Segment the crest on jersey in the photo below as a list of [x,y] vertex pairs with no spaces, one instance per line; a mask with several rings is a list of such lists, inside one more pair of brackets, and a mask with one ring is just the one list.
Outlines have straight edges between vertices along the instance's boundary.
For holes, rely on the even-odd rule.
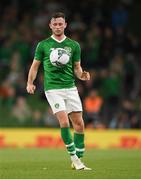
[[59,107],[59,103],[56,103],[55,106],[56,109],[60,108]]
[[68,55],[71,56],[72,49],[70,48],[72,47],[65,46],[64,49],[66,50]]

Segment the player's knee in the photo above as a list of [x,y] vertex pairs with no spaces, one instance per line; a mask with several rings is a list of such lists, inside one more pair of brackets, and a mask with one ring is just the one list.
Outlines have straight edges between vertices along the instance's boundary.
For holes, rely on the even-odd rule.
[[69,127],[69,125],[68,121],[64,121],[60,122],[60,127]]
[[76,126],[75,125],[75,130],[78,132],[83,132],[84,130],[84,122],[82,121],[80,121],[75,124]]

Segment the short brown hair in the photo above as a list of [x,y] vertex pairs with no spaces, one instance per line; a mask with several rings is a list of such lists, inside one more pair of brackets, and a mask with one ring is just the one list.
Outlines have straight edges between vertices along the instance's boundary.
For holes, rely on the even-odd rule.
[[65,19],[65,14],[61,12],[56,12],[54,13],[53,13],[50,19],[51,20],[53,18],[58,18],[63,17],[61,18]]

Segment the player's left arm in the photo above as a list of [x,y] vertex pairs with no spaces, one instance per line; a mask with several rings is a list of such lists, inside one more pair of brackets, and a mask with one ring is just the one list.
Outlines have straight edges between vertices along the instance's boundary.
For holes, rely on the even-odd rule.
[[76,76],[78,79],[86,81],[86,80],[90,80],[90,73],[86,71],[83,71],[81,66],[80,61],[78,61],[74,63],[74,72]]

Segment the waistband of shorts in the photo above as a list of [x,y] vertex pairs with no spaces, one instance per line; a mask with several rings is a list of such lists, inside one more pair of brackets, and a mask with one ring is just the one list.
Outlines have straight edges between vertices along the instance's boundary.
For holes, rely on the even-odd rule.
[[75,87],[69,88],[57,89],[53,89],[45,91],[45,92],[49,93],[47,92],[60,92],[58,91],[64,92],[69,90],[70,91],[78,90],[77,89],[76,85]]

